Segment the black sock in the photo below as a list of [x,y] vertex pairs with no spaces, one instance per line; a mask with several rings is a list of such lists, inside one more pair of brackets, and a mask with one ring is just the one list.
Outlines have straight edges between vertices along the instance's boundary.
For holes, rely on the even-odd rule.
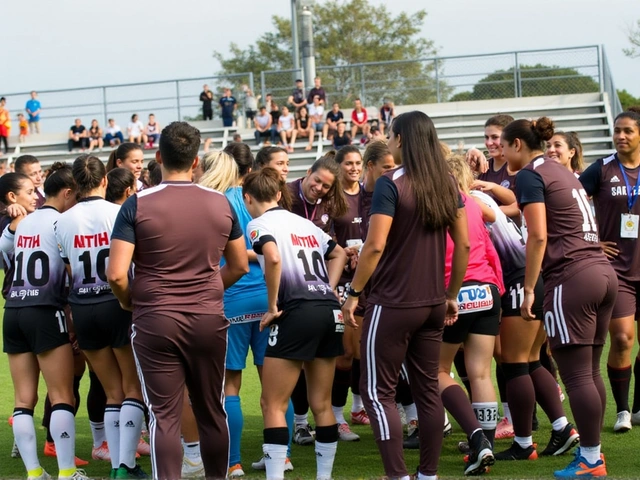
[[354,359],[353,360],[351,374],[351,389],[352,393],[356,395],[360,395],[360,389],[359,385],[360,379],[360,359]]
[[292,393],[291,398],[294,408],[294,413],[297,415],[303,415],[308,413],[309,407],[307,395],[307,390],[306,379],[305,374],[303,369]]
[[506,383],[506,379],[503,371],[501,365],[496,363],[496,379],[498,387],[500,399],[501,403],[508,403],[507,394]]
[[464,350],[460,349],[456,354],[454,358],[454,365],[459,376],[467,391],[471,403],[472,401],[472,397],[471,386],[469,381],[465,363]]
[[621,368],[617,368],[607,365],[607,369],[612,392],[616,405],[617,410],[615,411],[618,413],[622,411],[630,411],[629,402],[629,393],[632,370],[631,366]]
[[633,409],[633,413],[636,413],[640,411],[640,357],[636,357],[634,367],[634,373],[635,381],[634,392]]
[[50,433],[50,423],[52,410],[52,406],[48,395],[47,393],[45,400],[44,410],[43,414],[42,425],[46,431],[46,441],[51,443],[55,442],[54,441]]
[[332,406],[337,407],[344,407],[346,404],[349,388],[351,381],[351,369],[340,369],[336,367],[332,389]]
[[88,415],[90,421],[96,423],[100,423],[104,422],[104,414],[106,402],[106,395],[102,386],[95,372],[91,371],[89,372],[90,384],[87,396],[86,406]]

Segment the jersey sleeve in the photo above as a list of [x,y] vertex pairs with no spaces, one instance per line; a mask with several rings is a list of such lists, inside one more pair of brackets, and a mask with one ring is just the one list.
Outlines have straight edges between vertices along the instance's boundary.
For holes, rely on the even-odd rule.
[[61,257],[66,264],[70,263],[69,262],[68,258],[68,254],[64,248],[64,241],[62,233],[59,229],[59,227],[57,220],[54,224],[54,232],[58,246]]
[[381,214],[394,217],[399,194],[397,187],[389,177],[385,176],[381,176],[376,182],[372,199],[372,204],[370,212],[370,215]]
[[321,247],[325,261],[331,253],[335,248],[337,244],[329,234],[325,233],[321,228],[316,227],[318,236],[321,241]]
[[232,217],[232,226],[231,231],[229,235],[229,240],[235,240],[243,236],[243,232],[236,212],[232,204],[229,201],[229,205]]
[[13,254],[15,250],[15,242],[14,244],[15,236],[15,232],[11,231],[8,224],[5,229],[4,229],[0,238],[0,251],[9,255]]
[[527,169],[524,169],[519,172],[517,176],[516,187],[516,196],[519,207],[522,208],[528,204],[533,203],[544,203],[544,193],[545,189],[543,180],[539,173]]
[[135,222],[137,210],[137,195],[133,195],[127,199],[120,209],[116,218],[111,238],[112,240],[116,239],[135,244],[136,239],[135,234]]
[[247,226],[247,237],[248,237],[253,249],[257,255],[262,255],[262,248],[266,243],[271,242],[277,243],[273,234],[265,224],[258,219],[253,219]]
[[589,196],[593,196],[597,194],[601,180],[602,168],[602,161],[597,161],[591,165],[580,175],[579,179],[584,189]]

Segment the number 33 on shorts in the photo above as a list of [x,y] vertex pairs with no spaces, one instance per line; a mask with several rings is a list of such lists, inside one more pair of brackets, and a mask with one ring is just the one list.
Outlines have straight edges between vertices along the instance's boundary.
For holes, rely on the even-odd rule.
[[277,325],[271,325],[270,327],[270,331],[268,341],[269,346],[274,347],[277,343],[277,338],[279,331],[279,325],[275,324]]

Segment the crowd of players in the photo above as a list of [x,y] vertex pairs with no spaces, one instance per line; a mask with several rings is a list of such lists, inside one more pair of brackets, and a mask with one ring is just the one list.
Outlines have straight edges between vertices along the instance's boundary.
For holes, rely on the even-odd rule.
[[[629,396],[640,271],[637,243],[640,209],[636,202],[640,179],[640,113],[627,110],[614,120],[615,153],[582,170],[582,150],[576,134],[555,131],[551,119],[519,120],[498,114],[485,122],[486,158],[480,150],[454,155],[439,142],[432,120],[422,112],[400,114],[389,127],[388,141],[371,142],[364,153],[349,145],[316,161],[303,178],[289,183],[287,149],[263,147],[254,159],[249,146],[235,142],[198,160],[199,131],[179,121],[164,128],[149,180],[142,182],[142,147],[125,143],[113,152],[106,167],[96,156],[80,155],[71,166],[55,164],[44,179],[36,158],[17,159],[16,172],[0,177],[0,199],[6,206],[0,245],[6,264],[3,336],[16,394],[12,420],[16,445],[30,479],[50,479],[38,461],[33,415],[39,370],[46,381],[50,406],[46,425],[58,459],[60,478],[87,478],[76,466],[74,415],[79,404],[78,385],[86,361],[92,372],[88,406],[94,440],[94,457],[111,460],[110,478],[148,478],[135,461],[147,415],[153,478],[172,479],[190,476],[243,477],[240,449],[243,425],[240,392],[249,347],[261,380],[264,423],[263,457],[252,468],[266,470],[267,480],[279,480],[293,467],[290,444],[315,445],[318,480],[330,480],[338,442],[359,440],[343,415],[350,387],[352,392],[351,424],[371,424],[388,479],[410,479],[401,449],[420,448],[420,464],[414,478],[435,480],[443,436],[451,429],[444,407],[466,433],[469,441],[461,443],[464,475],[485,474],[496,461],[535,460],[539,455],[532,436],[536,402],[548,417],[554,430],[541,455],[562,455],[581,443],[568,467],[554,473],[557,478],[605,477],[606,465],[599,440],[607,401],[599,364],[608,331],[612,340],[607,369],[616,405],[616,431],[625,432],[640,422],[640,391],[637,380],[631,409]],[[496,358],[503,414],[501,438],[514,436],[510,448],[494,453],[499,404],[491,379],[492,358]],[[554,362],[564,383],[576,426],[568,422],[558,390]],[[450,375],[454,363],[467,392]],[[406,417],[408,435],[404,440],[400,409]],[[308,409],[314,414],[315,428],[308,423]]]

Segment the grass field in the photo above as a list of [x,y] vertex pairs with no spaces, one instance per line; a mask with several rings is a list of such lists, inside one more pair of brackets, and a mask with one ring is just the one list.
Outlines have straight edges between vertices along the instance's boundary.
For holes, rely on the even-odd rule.
[[[609,478],[640,478],[640,427],[624,435],[612,434],[612,427],[615,420],[615,408],[609,392],[609,400],[603,442],[603,451],[606,456]],[[352,429],[362,437],[360,442],[339,444],[334,470],[334,479],[359,479],[380,478],[383,474],[381,461],[369,427],[357,426]],[[261,457],[262,431],[263,426],[259,406],[259,382],[254,368],[245,371],[242,394],[242,404],[245,415],[245,423],[242,453],[243,466],[248,478],[265,478],[264,472],[256,472],[251,469],[251,462]],[[6,355],[1,355],[0,363],[0,478],[7,479],[27,478],[21,459],[10,458],[13,439],[11,429],[5,419],[11,415],[13,408],[13,390]],[[517,479],[532,478],[551,478],[553,470],[565,467],[571,459],[569,455],[557,458],[541,458],[536,461],[499,463],[492,468],[488,477]],[[76,452],[79,457],[91,461],[85,470],[93,478],[108,478],[110,463],[90,460],[92,440],[84,401],[88,387],[88,376],[85,376],[81,385],[83,401],[77,416],[77,441]],[[440,478],[461,478],[463,470],[462,455],[457,452],[457,442],[467,439],[454,422],[454,434],[445,440],[442,451],[439,472]],[[287,474],[288,479],[313,479],[315,474],[315,457],[313,448],[293,445],[292,460],[295,470]],[[549,439],[550,429],[549,422],[539,409],[540,428],[534,435],[534,439],[543,449]],[[38,430],[38,442],[42,465],[50,474],[58,474],[55,459],[42,456],[44,431],[40,426]],[[405,459],[411,473],[415,471],[418,461],[417,451],[405,451]],[[42,404],[46,391],[41,380],[40,401],[36,410],[36,426],[40,423],[42,416]],[[510,440],[497,441],[496,449],[500,450],[509,446]],[[149,458],[141,458],[141,464],[150,473]],[[564,408],[569,409],[567,399]],[[441,431],[432,433],[440,436]],[[606,372],[605,363],[602,370]]]

